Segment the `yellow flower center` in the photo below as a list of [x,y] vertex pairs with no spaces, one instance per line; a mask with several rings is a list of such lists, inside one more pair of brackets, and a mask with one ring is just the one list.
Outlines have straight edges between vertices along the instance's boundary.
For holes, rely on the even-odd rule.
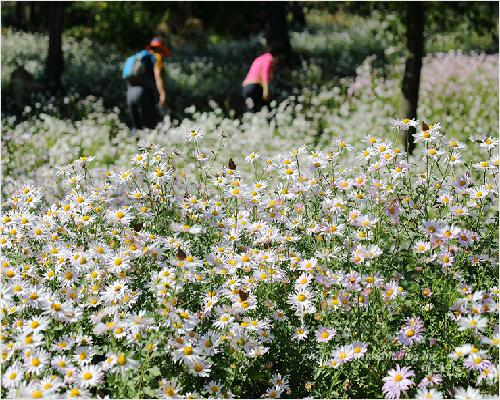
[[196,363],[194,367],[194,370],[198,373],[202,371],[203,371],[203,365],[199,363]]

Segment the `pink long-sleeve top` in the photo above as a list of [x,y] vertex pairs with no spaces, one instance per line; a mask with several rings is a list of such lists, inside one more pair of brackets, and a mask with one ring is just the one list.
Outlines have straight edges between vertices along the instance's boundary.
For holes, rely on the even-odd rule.
[[257,82],[261,84],[270,82],[272,78],[272,63],[273,57],[271,53],[264,53],[253,61],[246,77],[243,83],[245,84],[250,83],[255,83]]

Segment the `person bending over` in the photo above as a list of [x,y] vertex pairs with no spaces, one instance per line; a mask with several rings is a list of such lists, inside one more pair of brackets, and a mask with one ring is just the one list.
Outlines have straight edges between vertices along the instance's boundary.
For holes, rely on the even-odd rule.
[[269,90],[269,84],[272,79],[274,69],[278,62],[278,56],[274,50],[269,50],[258,57],[253,61],[245,79],[242,84],[242,92],[248,111],[255,112],[260,110],[264,104],[268,102],[270,97]]

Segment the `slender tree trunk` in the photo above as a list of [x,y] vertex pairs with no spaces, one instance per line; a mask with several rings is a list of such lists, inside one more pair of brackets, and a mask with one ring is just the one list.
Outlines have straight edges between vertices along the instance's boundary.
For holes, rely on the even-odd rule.
[[290,43],[288,25],[286,17],[286,12],[287,2],[272,1],[267,2],[268,20],[268,36],[267,34],[268,43],[277,48],[282,52],[285,58],[289,59],[291,55],[291,47]]
[[[402,86],[403,99],[402,104],[402,109],[404,117],[412,119],[417,117],[417,113],[420,79],[424,46],[424,39],[423,35],[424,23],[424,2],[417,1],[407,2],[406,30],[408,55],[405,64],[405,71]],[[415,145],[413,134],[416,129],[410,128],[407,132],[405,140],[405,146],[406,150],[410,155],[414,151]]]
[[31,29],[34,31],[39,32],[42,28],[41,17],[40,13],[42,9],[43,10],[40,6],[44,7],[42,2],[37,2],[31,1],[30,3],[29,1],[30,15],[30,21]]
[[62,49],[63,8],[64,6],[63,2],[51,2],[48,4],[49,18],[49,46],[46,67],[46,76],[49,89],[56,90],[60,88],[61,82],[61,76],[63,71],[64,63]]
[[15,6],[15,15],[16,23],[18,27],[24,30],[25,29],[24,25],[25,21],[24,14],[24,6],[22,2],[18,1],[16,1]]

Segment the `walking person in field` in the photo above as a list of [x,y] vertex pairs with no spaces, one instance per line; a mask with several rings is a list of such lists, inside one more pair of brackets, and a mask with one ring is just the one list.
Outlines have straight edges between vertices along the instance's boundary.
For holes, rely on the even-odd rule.
[[132,130],[146,128],[153,129],[158,122],[158,112],[156,106],[165,107],[166,103],[166,87],[163,75],[164,71],[164,58],[170,54],[170,51],[160,37],[154,37],[145,49],[128,58],[125,63],[122,76],[127,80],[127,103],[132,120]]
[[278,56],[275,50],[268,49],[268,51],[258,57],[253,61],[245,79],[242,85],[242,94],[249,111],[255,112],[260,110],[264,104],[268,103],[270,96],[269,89],[269,85],[272,79],[274,70],[278,62]]

